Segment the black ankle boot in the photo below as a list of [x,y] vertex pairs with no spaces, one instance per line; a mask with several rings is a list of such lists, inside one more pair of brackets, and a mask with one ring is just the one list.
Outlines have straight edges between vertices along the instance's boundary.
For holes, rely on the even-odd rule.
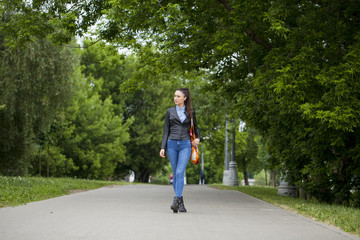
[[183,195],[180,200],[180,204],[179,209],[180,212],[187,212],[186,208],[185,208],[183,200]]
[[181,198],[176,196],[175,196],[172,204],[170,208],[172,209],[174,213],[177,213],[179,209],[181,201]]

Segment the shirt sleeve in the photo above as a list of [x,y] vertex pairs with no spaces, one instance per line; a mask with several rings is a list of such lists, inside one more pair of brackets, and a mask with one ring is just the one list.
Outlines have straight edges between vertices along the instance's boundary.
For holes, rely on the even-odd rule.
[[166,147],[169,134],[169,122],[170,114],[169,109],[166,113],[164,127],[162,142],[161,149],[165,149],[166,151]]
[[193,112],[193,120],[195,135],[196,138],[201,139],[199,128],[198,128],[196,119],[195,112]]

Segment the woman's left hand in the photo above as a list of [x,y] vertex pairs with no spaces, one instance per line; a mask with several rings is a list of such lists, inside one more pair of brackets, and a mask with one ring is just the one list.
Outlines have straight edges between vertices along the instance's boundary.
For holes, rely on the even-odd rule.
[[196,147],[197,147],[200,142],[200,139],[196,138],[198,139],[195,139],[192,143],[193,146]]

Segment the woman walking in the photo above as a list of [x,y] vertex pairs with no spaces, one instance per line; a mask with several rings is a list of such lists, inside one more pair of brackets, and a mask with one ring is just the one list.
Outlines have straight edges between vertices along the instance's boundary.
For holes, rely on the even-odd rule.
[[[189,88],[180,88],[175,91],[174,100],[176,106],[168,109],[166,113],[162,143],[160,154],[161,157],[165,158],[165,149],[166,151],[172,168],[173,176],[173,185],[175,196],[172,204],[170,208],[172,209],[174,213],[187,211],[185,207],[182,194],[184,185],[184,175],[188,161],[189,161],[191,153],[191,145],[197,147],[200,141],[200,135],[196,120],[195,113],[191,108],[191,102]],[[190,134],[191,118],[193,121],[196,138],[192,143],[190,140]]]

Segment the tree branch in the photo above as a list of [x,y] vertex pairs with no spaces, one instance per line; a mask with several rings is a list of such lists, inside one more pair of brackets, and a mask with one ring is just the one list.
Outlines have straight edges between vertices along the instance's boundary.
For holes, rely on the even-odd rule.
[[222,4],[227,10],[229,12],[231,12],[233,10],[229,3],[228,4],[227,0],[218,0],[218,2]]
[[91,43],[91,44],[85,46],[85,44],[83,48],[86,49],[84,48],[88,48],[94,45],[103,39],[101,38],[97,40],[96,41]]
[[[272,47],[268,42],[264,40],[259,38],[256,34],[255,32],[250,29],[245,29],[245,33],[256,43],[263,46],[264,47],[268,50],[270,51],[272,48]],[[228,2],[227,0],[216,0],[221,4],[222,4],[229,13],[232,12],[233,8],[232,7]]]
[[255,33],[250,29],[245,29],[245,33],[256,43],[263,46],[264,47],[268,50],[270,51],[273,48],[269,43],[258,37],[257,37],[256,33]]
[[97,40],[96,41],[91,43],[91,44],[81,47],[82,46],[67,46],[70,48],[76,48],[85,49],[90,47],[94,45],[100,41],[104,39],[102,38],[101,38]]
[[80,2],[77,3],[74,3],[69,9],[64,11],[64,13],[68,13],[74,9],[72,8],[76,8],[74,7],[78,8],[82,7],[80,6]]
[[[78,48],[85,49],[90,47],[94,45],[100,41],[106,39],[105,37],[102,37],[96,40],[96,41],[91,43],[91,44],[81,47],[82,46],[74,47],[70,47],[73,48]],[[129,29],[127,28],[123,28],[125,29],[122,29],[118,32],[120,33],[125,31]]]

